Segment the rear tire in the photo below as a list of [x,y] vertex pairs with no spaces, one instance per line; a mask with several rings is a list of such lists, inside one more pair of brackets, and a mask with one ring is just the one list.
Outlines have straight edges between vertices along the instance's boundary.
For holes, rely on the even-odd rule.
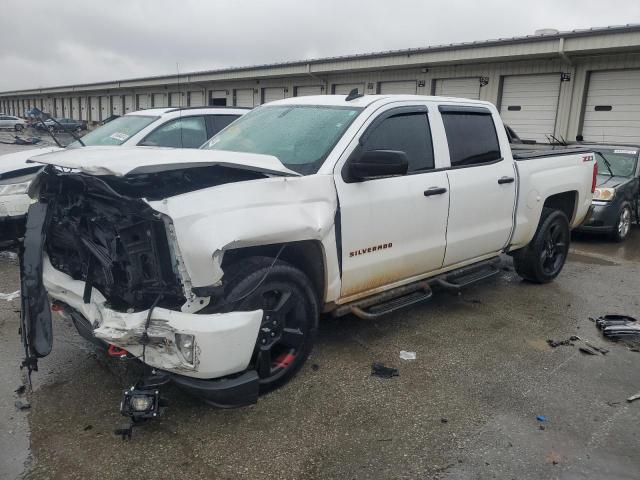
[[629,204],[624,204],[619,213],[617,219],[616,225],[612,231],[611,236],[612,239],[617,242],[621,242],[625,240],[629,234],[631,230],[631,226],[632,220],[633,215]]
[[258,372],[260,388],[260,393],[265,393],[281,386],[291,379],[304,363],[312,349],[319,317],[319,303],[311,282],[304,273],[286,262],[267,257],[250,257],[228,267],[225,272],[225,287],[224,291],[225,311],[247,311],[263,309],[264,313],[256,344],[249,368],[253,368]]
[[565,214],[561,211],[548,208],[543,208],[540,221],[534,237],[528,246],[514,254],[514,264],[516,272],[524,279],[531,282],[541,284],[550,282],[557,277],[564,265],[568,254],[570,239],[570,232],[569,223]]

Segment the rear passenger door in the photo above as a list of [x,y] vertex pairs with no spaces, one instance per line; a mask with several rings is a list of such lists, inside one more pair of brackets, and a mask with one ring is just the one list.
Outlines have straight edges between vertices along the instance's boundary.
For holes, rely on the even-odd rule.
[[502,156],[499,139],[491,111],[484,107],[474,107],[440,105],[440,109],[448,144],[451,166],[447,172],[450,188],[450,205],[447,232],[447,247],[444,263],[445,267],[500,251],[507,244],[512,229],[516,195],[516,178],[513,161],[509,153],[506,159]]
[[[338,234],[341,240],[342,297],[346,298],[411,278],[441,268],[445,251],[445,237],[449,198],[446,171],[436,171],[430,124],[426,106],[392,107],[381,113],[371,122],[362,135],[353,141],[357,145],[342,168],[334,173],[340,205],[338,223],[341,230]],[[348,171],[350,162],[358,159],[363,153],[372,150],[387,150],[402,151],[407,155],[409,167],[406,175],[384,177],[355,181],[349,180]]]

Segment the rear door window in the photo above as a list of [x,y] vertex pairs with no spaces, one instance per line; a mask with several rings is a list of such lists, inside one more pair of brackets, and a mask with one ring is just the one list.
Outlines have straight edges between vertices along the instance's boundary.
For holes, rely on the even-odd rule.
[[452,167],[472,166],[495,162],[501,159],[501,152],[493,118],[488,110],[484,113],[480,113],[481,109],[470,111],[445,110],[441,108],[442,116],[447,138]]
[[172,120],[161,126],[148,135],[139,145],[180,148],[198,148],[207,141],[208,137],[204,116],[190,116]]

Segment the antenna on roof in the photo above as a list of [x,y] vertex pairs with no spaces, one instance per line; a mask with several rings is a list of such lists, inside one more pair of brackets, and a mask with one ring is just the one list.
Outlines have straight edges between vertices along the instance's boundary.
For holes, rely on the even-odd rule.
[[345,101],[351,101],[364,96],[364,95],[359,93],[357,88],[353,88],[355,89],[352,89],[345,99]]
[[180,132],[180,144],[181,148],[184,148],[183,127],[181,116],[182,116],[182,92],[180,89],[180,77],[179,62],[176,62],[177,78],[179,102],[179,108],[180,106],[179,112]]

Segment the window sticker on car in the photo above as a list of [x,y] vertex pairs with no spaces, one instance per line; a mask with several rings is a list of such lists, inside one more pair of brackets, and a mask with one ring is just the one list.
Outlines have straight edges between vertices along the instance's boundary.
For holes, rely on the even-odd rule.
[[614,150],[614,153],[617,154],[621,154],[634,155],[638,153],[637,150]]
[[130,136],[126,134],[121,132],[115,132],[109,136],[112,138],[119,141],[124,141],[128,139],[129,137]]

